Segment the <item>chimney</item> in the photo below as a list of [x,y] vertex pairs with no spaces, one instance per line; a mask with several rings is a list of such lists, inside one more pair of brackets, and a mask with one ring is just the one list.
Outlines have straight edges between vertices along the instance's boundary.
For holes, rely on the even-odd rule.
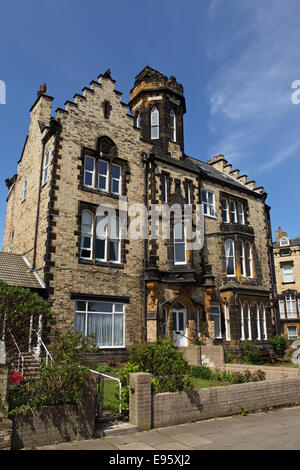
[[34,130],[37,126],[41,129],[43,129],[48,126],[49,126],[50,122],[52,107],[52,102],[54,98],[46,93],[47,89],[46,83],[42,83],[39,88],[37,92],[37,98],[30,110],[31,115],[30,118],[29,137],[31,132],[35,132]]
[[275,230],[275,238],[276,242],[280,242],[278,241],[283,237],[287,237],[287,232],[282,231],[281,227],[279,226],[277,230]]

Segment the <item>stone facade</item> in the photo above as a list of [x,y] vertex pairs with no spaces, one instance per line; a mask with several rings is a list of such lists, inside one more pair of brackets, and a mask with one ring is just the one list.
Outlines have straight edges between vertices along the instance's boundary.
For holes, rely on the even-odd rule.
[[274,257],[278,298],[278,313],[280,328],[280,332],[292,340],[300,339],[300,236],[289,240],[288,234],[279,227],[275,232]]
[[[221,154],[205,163],[184,154],[183,129],[183,116],[186,110],[182,85],[172,76],[168,78],[148,66],[137,75],[128,105],[122,102],[109,70],[77,94],[52,116],[51,106],[53,99],[42,87],[32,108],[29,130],[16,175],[5,180],[9,190],[3,250],[25,255],[44,282],[60,331],[73,330],[96,334],[100,353],[127,357],[128,346],[144,340],[153,341],[160,335],[173,336],[176,345],[184,347],[193,344],[195,335],[208,344],[240,345],[241,341],[252,340],[264,347],[275,328],[273,308],[275,290],[270,259],[272,250],[269,209],[265,202],[267,196],[263,189],[231,167]],[[187,203],[191,209],[192,227],[196,226],[199,206],[205,210],[201,235],[204,239],[204,248],[192,249],[187,242],[190,228],[171,211],[169,238],[152,237],[151,208],[156,205],[170,209],[174,204],[182,210]],[[110,232],[114,219],[109,218],[105,241],[98,236],[99,206],[109,214],[114,211],[121,222],[126,214],[125,201],[130,209],[126,227],[134,220],[139,203],[146,207],[146,239],[126,233],[124,238]],[[177,240],[176,225],[183,227],[184,238]],[[223,200],[227,200],[228,219],[224,221]],[[227,238],[232,244],[232,253],[225,246]]]

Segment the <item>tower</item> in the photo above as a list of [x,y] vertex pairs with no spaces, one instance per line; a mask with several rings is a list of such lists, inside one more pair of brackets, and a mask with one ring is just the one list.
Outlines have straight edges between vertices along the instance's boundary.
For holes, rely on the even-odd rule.
[[150,141],[154,144],[159,146],[166,152],[170,151],[170,143],[183,153],[184,149],[183,134],[183,116],[186,112],[185,101],[183,94],[183,86],[179,84],[174,76],[166,77],[160,72],[148,66],[146,66],[135,78],[134,88],[130,91],[130,100],[129,104],[130,110],[135,119],[135,126],[141,129],[143,139]]

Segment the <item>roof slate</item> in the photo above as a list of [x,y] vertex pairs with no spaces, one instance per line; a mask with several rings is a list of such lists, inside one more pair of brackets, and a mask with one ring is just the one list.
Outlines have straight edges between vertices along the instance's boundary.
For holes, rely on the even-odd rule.
[[27,260],[23,255],[1,252],[0,253],[0,279],[8,284],[8,285],[25,287],[35,289],[45,289],[44,285],[37,274],[30,266],[30,264]]

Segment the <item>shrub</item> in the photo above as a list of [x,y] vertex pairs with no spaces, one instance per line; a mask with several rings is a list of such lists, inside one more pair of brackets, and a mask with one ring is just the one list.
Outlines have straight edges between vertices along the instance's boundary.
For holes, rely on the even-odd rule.
[[283,360],[284,357],[289,344],[289,343],[286,337],[282,335],[277,335],[273,337],[269,339],[269,341],[277,359]]
[[257,364],[259,361],[259,351],[258,347],[255,344],[247,342],[246,343],[242,345],[241,358],[243,363],[253,364]]
[[233,363],[235,359],[235,358],[234,354],[229,353],[231,352],[225,351],[225,362],[228,363]]
[[192,377],[196,378],[200,378],[206,380],[210,380],[212,376],[212,370],[205,366],[190,366],[190,372]]

